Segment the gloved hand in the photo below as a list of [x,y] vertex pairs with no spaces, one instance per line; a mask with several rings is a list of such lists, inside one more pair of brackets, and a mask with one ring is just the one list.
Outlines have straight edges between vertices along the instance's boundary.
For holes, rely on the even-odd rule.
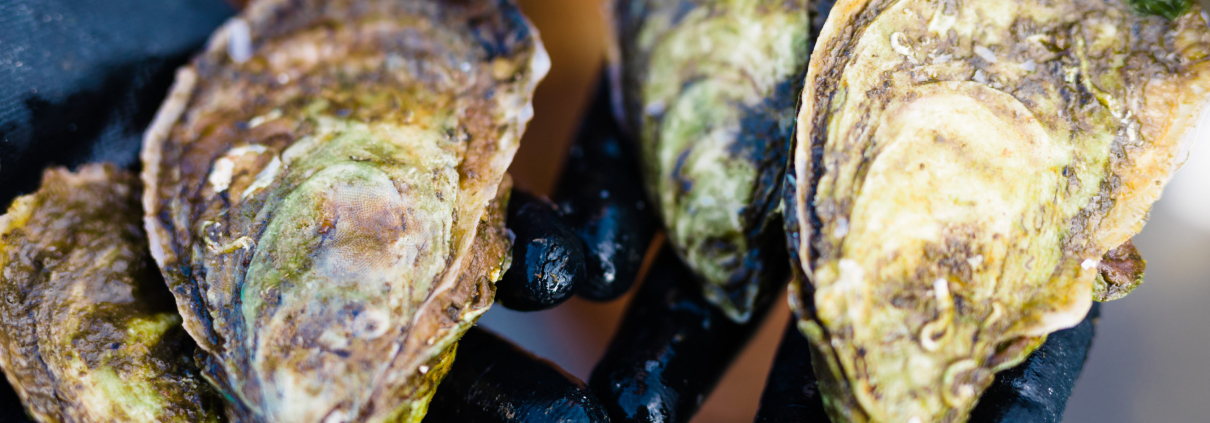
[[635,281],[647,250],[659,224],[648,206],[633,152],[611,115],[607,84],[602,84],[571,148],[555,194],[555,204],[515,190],[509,205],[509,227],[516,234],[513,265],[498,284],[497,301],[508,308],[519,310],[538,310],[552,307],[576,294],[592,300],[605,301],[614,299],[625,293]]
[[[971,416],[971,422],[1011,422],[1056,423],[1061,421],[1066,404],[1086,359],[1095,331],[1095,325],[1100,313],[1100,303],[1094,303],[1087,317],[1077,326],[1051,334],[1045,343],[1022,364],[998,374],[990,388],[984,393]],[[792,319],[788,325],[780,345],[761,400],[756,423],[785,422],[828,422],[810,361],[807,357],[809,344]]]

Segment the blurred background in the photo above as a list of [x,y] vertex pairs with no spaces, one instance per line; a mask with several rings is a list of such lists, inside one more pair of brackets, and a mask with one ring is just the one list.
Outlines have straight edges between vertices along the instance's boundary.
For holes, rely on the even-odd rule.
[[[1090,357],[1071,398],[1064,421],[1076,423],[1153,422],[1207,422],[1210,417],[1210,129],[1209,125],[1199,128],[1200,145],[1153,210],[1150,222],[1134,242],[1148,261],[1146,283],[1125,299],[1105,304]],[[550,193],[568,146],[595,85],[604,57],[604,27],[599,0],[518,0],[539,29],[554,64],[551,73],[539,87],[535,107],[536,113],[511,170],[520,185],[538,193]],[[559,365],[573,375],[586,380],[605,349],[629,297],[600,304],[576,298],[555,309],[536,313],[518,313],[494,306],[479,323]],[[704,405],[693,423],[752,421],[781,333],[791,316],[783,299]]]

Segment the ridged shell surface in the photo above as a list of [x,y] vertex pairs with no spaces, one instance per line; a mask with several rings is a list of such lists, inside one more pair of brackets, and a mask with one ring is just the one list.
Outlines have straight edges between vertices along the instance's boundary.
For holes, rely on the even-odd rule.
[[[218,395],[201,376],[193,361],[194,343],[183,329],[173,300],[147,250],[147,242],[140,225],[139,185],[135,175],[109,165],[89,164],[74,173],[61,168],[46,170],[38,192],[17,198],[6,214],[0,217],[0,293],[6,301],[0,302],[0,366],[32,417],[38,422],[222,422],[223,412]],[[20,410],[4,410],[14,415]]]
[[1122,297],[1141,280],[1142,262],[1128,240],[1141,229],[1149,209],[1197,136],[1210,93],[1210,29],[1197,6],[1174,19],[1144,15],[1119,0],[1008,1],[988,0],[844,0],[837,2],[815,48],[804,90],[788,194],[796,209],[787,220],[793,256],[804,272],[792,286],[791,301],[801,317],[799,327],[813,343],[813,358],[830,414],[836,422],[963,422],[996,372],[1020,362],[1052,332],[1077,324],[1094,301]]
[[205,373],[231,401],[231,414],[242,421],[287,422],[418,421],[453,358],[456,341],[492,303],[495,282],[507,267],[511,240],[503,226],[503,208],[509,188],[505,172],[530,117],[533,90],[550,65],[535,30],[510,0],[427,1],[257,0],[215,34],[205,52],[178,73],[176,85],[147,134],[143,153],[146,223],[153,251],[177,300],[186,328],[204,351]]

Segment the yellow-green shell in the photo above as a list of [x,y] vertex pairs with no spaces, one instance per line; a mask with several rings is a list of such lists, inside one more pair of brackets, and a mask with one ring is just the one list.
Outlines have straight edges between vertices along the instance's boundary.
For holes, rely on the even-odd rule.
[[1052,332],[1079,323],[1095,298],[1105,300],[1126,294],[1141,278],[1117,278],[1128,286],[1111,286],[1101,274],[1104,256],[1137,233],[1164,184],[1184,158],[1192,128],[1210,97],[1210,30],[1197,7],[1173,20],[1139,14],[1120,0],[999,1],[995,0],[844,0],[837,2],[815,48],[802,100],[794,160],[792,243],[806,278],[793,284],[791,299],[801,317],[798,325],[814,345],[813,358],[830,415],[838,422],[963,422],[996,372],[1020,362]]
[[638,139],[647,189],[657,206],[674,249],[703,282],[704,296],[734,320],[747,322],[757,301],[785,282],[785,253],[780,221],[780,188],[794,125],[794,115],[809,52],[809,18],[806,0],[617,0],[612,8],[617,39],[614,47],[616,88],[625,109],[625,120]]
[[0,293],[6,301],[0,302],[0,366],[32,417],[39,422],[221,422],[223,414],[218,396],[202,377],[193,362],[194,343],[181,327],[181,318],[148,253],[146,239],[141,228],[137,178],[110,165],[84,165],[76,174],[60,168],[46,171],[39,191],[16,199],[6,215],[0,216]]

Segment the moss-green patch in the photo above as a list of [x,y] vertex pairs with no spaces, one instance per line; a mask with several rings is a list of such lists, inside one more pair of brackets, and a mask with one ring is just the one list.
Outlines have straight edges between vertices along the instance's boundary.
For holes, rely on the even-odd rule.
[[[641,122],[642,161],[648,190],[654,198],[676,250],[707,285],[706,296],[735,320],[747,320],[761,279],[777,275],[755,275],[751,254],[758,252],[760,232],[777,214],[766,212],[785,164],[783,155],[793,129],[794,108],[773,100],[781,98],[797,99],[797,88],[806,68],[810,25],[806,8],[800,3],[760,0],[711,0],[675,3],[643,2],[649,10],[642,16],[626,15],[628,19],[643,19],[641,32],[621,42],[637,58],[623,69],[640,84],[629,95],[639,108],[629,111],[632,121]],[[781,263],[762,263],[774,267]]]
[[1155,15],[1164,17],[1171,20],[1176,18],[1185,13],[1192,7],[1193,3],[1191,0],[1126,0],[1132,8],[1140,13]]

